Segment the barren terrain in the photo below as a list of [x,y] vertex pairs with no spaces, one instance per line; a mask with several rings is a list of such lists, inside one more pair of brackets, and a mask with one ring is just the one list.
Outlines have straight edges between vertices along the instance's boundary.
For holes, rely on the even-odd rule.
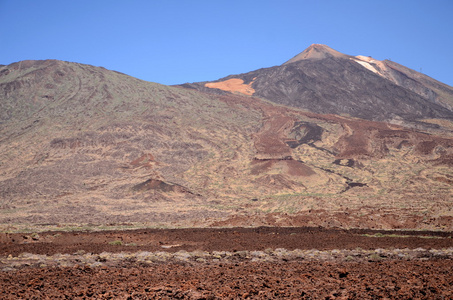
[[[0,80],[1,93],[0,162],[0,228],[23,228],[46,225],[93,226],[127,223],[136,226],[186,227],[231,224],[238,226],[317,226],[350,228],[452,230],[453,138],[448,119],[431,119],[431,127],[424,125],[417,129],[405,127],[406,122],[403,118],[400,125],[330,114],[319,114],[269,102],[263,99],[226,93],[211,94],[181,87],[170,87],[138,80],[120,73],[85,65],[56,61],[26,61],[1,67]],[[243,84],[249,86],[254,77]]]
[[79,232],[1,233],[0,264],[1,299],[38,298],[86,298],[109,299],[113,298],[136,299],[158,298],[171,299],[235,299],[239,298],[264,299],[296,298],[301,299],[355,299],[394,298],[444,299],[453,293],[453,241],[451,232],[427,232],[415,231],[395,232],[356,230],[352,231],[316,228],[261,228],[147,229],[128,231]]
[[453,168],[453,88],[393,62],[344,55],[324,45],[313,45],[283,65],[230,76],[215,81],[168,86],[142,81],[124,74],[99,67],[53,60],[19,62],[0,67],[0,299],[88,298],[107,299],[279,299],[448,299],[453,292]]

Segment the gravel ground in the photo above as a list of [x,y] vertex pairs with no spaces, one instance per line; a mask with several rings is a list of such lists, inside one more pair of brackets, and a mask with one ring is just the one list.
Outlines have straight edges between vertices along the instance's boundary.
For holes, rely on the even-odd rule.
[[127,231],[15,233],[0,233],[0,299],[248,299],[450,299],[453,292],[453,243],[450,232],[399,232],[351,231],[316,228],[264,228],[197,229],[147,229]]

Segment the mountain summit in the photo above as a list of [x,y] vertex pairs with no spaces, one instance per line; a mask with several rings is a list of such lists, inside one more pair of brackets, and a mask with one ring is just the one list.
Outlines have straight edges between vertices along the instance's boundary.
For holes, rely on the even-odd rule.
[[293,58],[283,64],[288,64],[302,60],[319,59],[323,59],[331,57],[343,58],[347,58],[348,56],[337,51],[325,45],[321,44],[313,44],[299,54],[293,57]]

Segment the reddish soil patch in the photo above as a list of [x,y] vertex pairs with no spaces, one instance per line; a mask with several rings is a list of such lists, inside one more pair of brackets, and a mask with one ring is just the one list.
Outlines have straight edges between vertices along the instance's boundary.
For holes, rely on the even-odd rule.
[[453,261],[406,261],[402,262],[357,263],[243,263],[228,265],[217,264],[192,266],[179,264],[162,264],[149,267],[107,268],[87,268],[27,269],[11,272],[0,272],[0,298],[5,299],[85,299],[90,298],[105,299],[272,299],[450,299],[453,292]]
[[292,153],[290,147],[284,142],[289,131],[294,126],[294,121],[292,118],[276,113],[270,112],[270,116],[266,118],[262,128],[259,133],[256,134],[255,141],[255,147],[257,151],[256,158],[259,159],[285,159],[291,157]]
[[[316,249],[320,250],[335,249],[354,249],[358,247],[365,249],[390,248],[432,248],[437,249],[453,247],[452,233],[444,232],[402,231],[401,235],[413,237],[369,237],[364,234],[386,233],[394,235],[395,231],[347,230],[328,229],[304,227],[285,227],[281,228],[261,227],[257,228],[202,228],[180,229],[146,229],[127,231],[71,232],[53,232],[41,233],[37,236],[26,234],[0,234],[0,256],[12,255],[16,256],[22,253],[31,253],[52,255],[58,253],[74,253],[80,250],[92,253],[132,251],[166,251],[175,252],[180,250],[193,251],[197,250],[210,251],[226,251],[259,250],[282,248],[290,250],[297,249]],[[115,241],[121,241],[123,245],[110,245]],[[439,238],[422,238],[422,236],[435,237]]]
[[133,166],[136,167],[152,168],[154,162],[156,164],[154,156],[151,154],[143,154],[143,155],[129,163]]
[[275,168],[280,168],[283,174],[287,174],[291,176],[309,176],[315,174],[315,173],[312,169],[301,162],[293,160],[275,160],[255,160],[252,162],[252,166],[251,174],[256,175],[267,172]]
[[[267,116],[261,129],[255,136],[254,143],[256,150],[255,159],[252,163],[251,175],[264,175],[253,181],[262,186],[266,186],[275,189],[292,189],[295,187],[303,185],[290,179],[289,176],[296,177],[303,177],[316,174],[312,169],[301,162],[293,160],[291,147],[287,143],[289,133],[295,124],[295,119],[284,115],[271,109],[265,111]],[[278,174],[265,174],[273,171],[277,171]]]

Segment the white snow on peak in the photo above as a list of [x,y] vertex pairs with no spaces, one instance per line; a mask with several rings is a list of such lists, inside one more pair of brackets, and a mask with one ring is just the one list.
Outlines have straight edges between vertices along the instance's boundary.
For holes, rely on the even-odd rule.
[[387,68],[383,62],[375,59],[369,56],[367,56],[357,55],[359,56],[351,57],[351,61],[352,60],[358,63],[367,69],[377,74],[386,78],[388,78],[389,77],[385,74],[387,73]]
[[373,66],[369,63],[365,61],[353,59],[353,61],[357,62],[358,63],[369,70],[375,73],[380,74],[378,70]]

